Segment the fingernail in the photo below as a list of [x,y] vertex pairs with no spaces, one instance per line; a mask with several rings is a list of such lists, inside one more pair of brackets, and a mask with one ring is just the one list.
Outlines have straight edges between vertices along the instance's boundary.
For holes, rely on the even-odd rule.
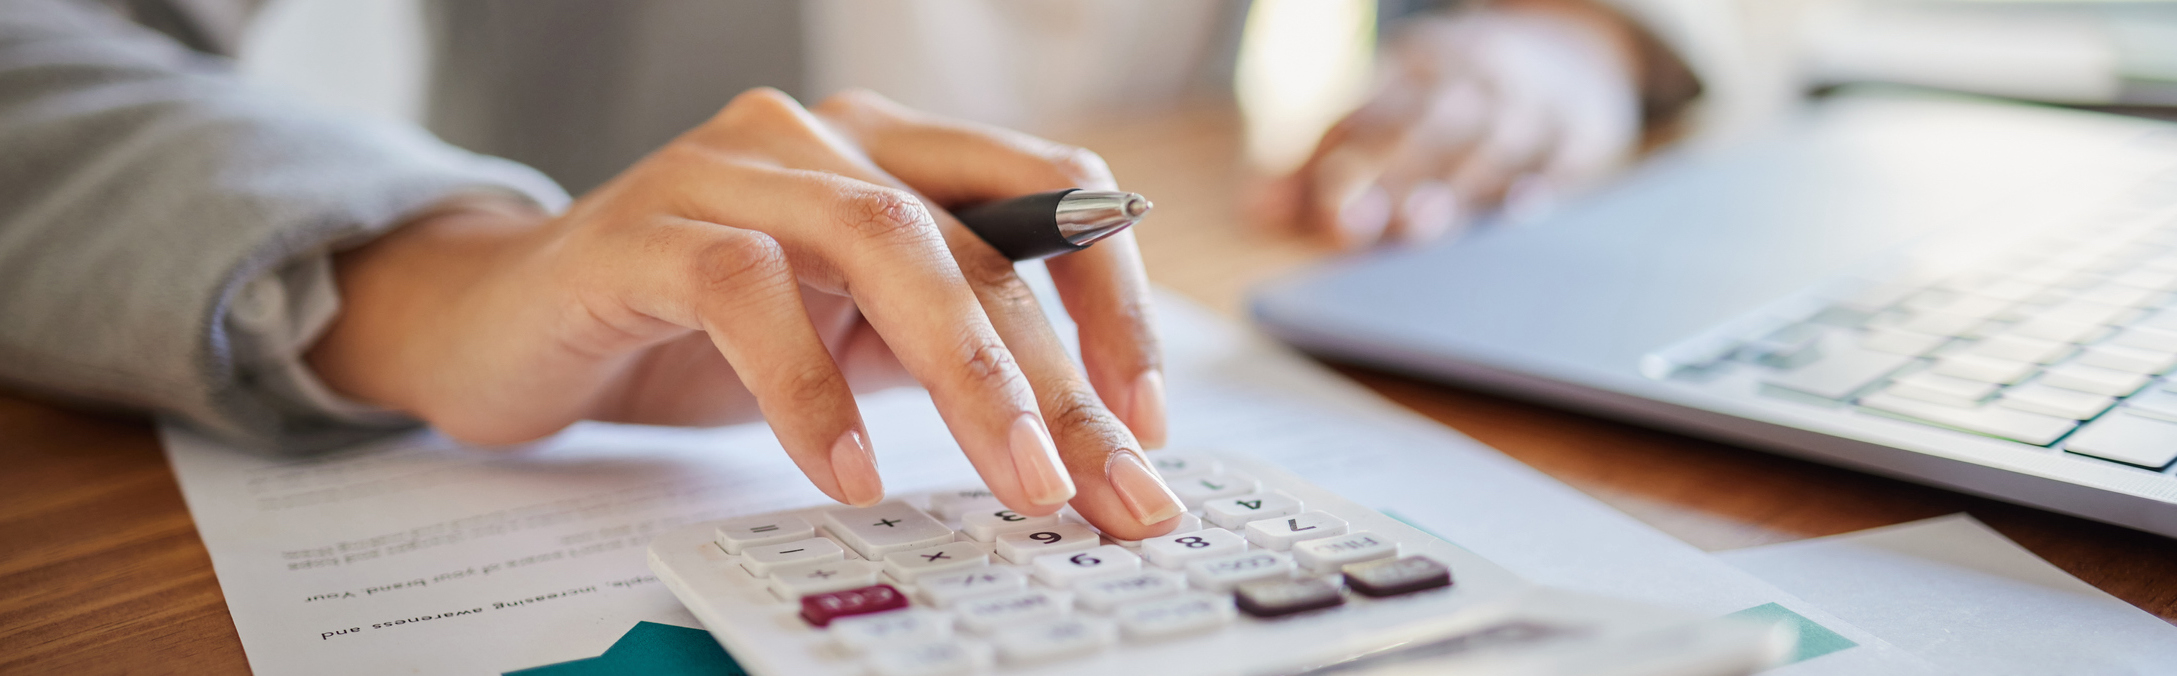
[[1351,195],[1341,204],[1338,215],[1340,228],[1356,243],[1373,243],[1387,226],[1392,215],[1393,206],[1388,192],[1379,185],[1371,184],[1366,188]]
[[1055,446],[1039,418],[1033,413],[1018,417],[1010,430],[1010,447],[1018,477],[1028,500],[1035,505],[1051,505],[1065,502],[1075,495],[1075,488],[1069,477],[1064,471]]
[[831,461],[835,478],[845,502],[858,507],[874,505],[883,499],[884,491],[874,455],[859,430],[850,429],[837,440],[831,450]]
[[1408,194],[1402,206],[1402,214],[1406,222],[1405,237],[1408,241],[1418,242],[1431,240],[1450,230],[1459,214],[1459,203],[1456,194],[1445,183],[1434,181],[1425,181],[1416,184]]
[[1132,451],[1123,451],[1113,454],[1107,462],[1107,479],[1128,510],[1143,524],[1154,524],[1177,516],[1185,510],[1175,494]]
[[1127,421],[1137,440],[1147,449],[1160,448],[1166,444],[1167,424],[1164,382],[1160,371],[1152,369],[1142,373],[1133,384],[1128,399]]

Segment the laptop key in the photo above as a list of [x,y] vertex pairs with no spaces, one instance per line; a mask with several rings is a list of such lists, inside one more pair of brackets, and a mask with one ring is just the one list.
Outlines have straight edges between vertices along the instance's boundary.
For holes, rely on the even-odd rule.
[[1843,348],[1834,351],[1823,359],[1790,371],[1770,376],[1763,381],[1765,385],[1832,400],[1845,400],[1911,362],[1912,358],[1900,355],[1853,348]]
[[2046,446],[2072,430],[2078,423],[2074,420],[1997,406],[1966,408],[1929,403],[1883,393],[1878,393],[1860,399],[1860,405],[1874,411],[1993,437],[2008,439],[2039,446]]
[[1975,406],[1996,393],[2000,385],[1926,372],[1919,372],[1898,378],[1894,383],[1883,391],[1890,394],[1928,402],[1956,406]]
[[2094,422],[2072,438],[2065,446],[2065,451],[2157,470],[2167,467],[2177,457],[2177,423],[2125,413],[2118,413]]
[[2016,409],[2077,420],[2091,419],[2106,411],[2115,404],[2117,398],[2048,386],[2037,382],[2007,389],[1999,401],[2001,405]]
[[2177,353],[2159,352],[2115,345],[2097,345],[2088,348],[2072,363],[2134,373],[2157,374],[2177,366]]
[[1940,358],[1929,372],[1941,375],[1988,383],[2013,384],[2022,381],[2039,370],[2039,365],[2031,362],[1992,358],[1968,354],[1960,354]]
[[2065,364],[2049,368],[2042,376],[2039,382],[2056,387],[2103,395],[2121,397],[2131,395],[2152,380],[2148,375],[2077,364]]

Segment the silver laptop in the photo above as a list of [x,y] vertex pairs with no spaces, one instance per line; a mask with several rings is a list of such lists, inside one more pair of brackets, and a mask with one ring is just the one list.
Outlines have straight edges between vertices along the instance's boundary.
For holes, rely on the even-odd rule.
[[1929,95],[1860,93],[1825,99],[1780,131],[1749,143],[1679,152],[1534,224],[1495,226],[1457,242],[1342,261],[1265,287],[1254,300],[1255,316],[1272,332],[1311,351],[1772,451],[2003,499],[2177,537],[2177,367],[2177,125],[2111,115]]

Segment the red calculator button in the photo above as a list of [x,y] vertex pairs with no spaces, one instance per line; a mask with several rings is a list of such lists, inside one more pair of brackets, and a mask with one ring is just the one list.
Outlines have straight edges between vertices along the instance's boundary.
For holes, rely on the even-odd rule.
[[907,597],[887,583],[855,589],[807,596],[801,600],[801,617],[813,625],[820,627],[827,626],[832,620],[842,617],[879,612],[908,607]]

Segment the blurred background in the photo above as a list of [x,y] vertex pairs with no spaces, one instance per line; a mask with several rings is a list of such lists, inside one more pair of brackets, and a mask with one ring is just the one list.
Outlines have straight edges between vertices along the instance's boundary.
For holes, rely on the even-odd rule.
[[[868,87],[916,108],[1025,130],[1096,150],[1110,160],[1125,186],[1160,199],[1159,216],[1138,230],[1153,279],[1218,309],[1239,315],[1248,286],[1323,256],[1321,243],[1262,235],[1249,201],[1264,182],[1304,160],[1324,129],[1371,95],[1380,47],[1406,18],[1459,11],[1462,3],[1413,0],[811,0],[804,2],[693,0],[268,0],[233,46],[245,76],[322,104],[363,114],[420,122],[453,144],[537,166],[576,194],[598,184],[751,86],[775,86],[808,103],[847,87]],[[1702,99],[1671,125],[1648,124],[1646,148],[1729,142],[1760,130],[1830,87],[1855,83],[1886,83],[2170,117],[2177,107],[2177,3],[2120,1],[1900,0],[1607,0],[1687,63],[1701,81]],[[1207,261],[1192,254],[1213,247],[1224,254]]]

